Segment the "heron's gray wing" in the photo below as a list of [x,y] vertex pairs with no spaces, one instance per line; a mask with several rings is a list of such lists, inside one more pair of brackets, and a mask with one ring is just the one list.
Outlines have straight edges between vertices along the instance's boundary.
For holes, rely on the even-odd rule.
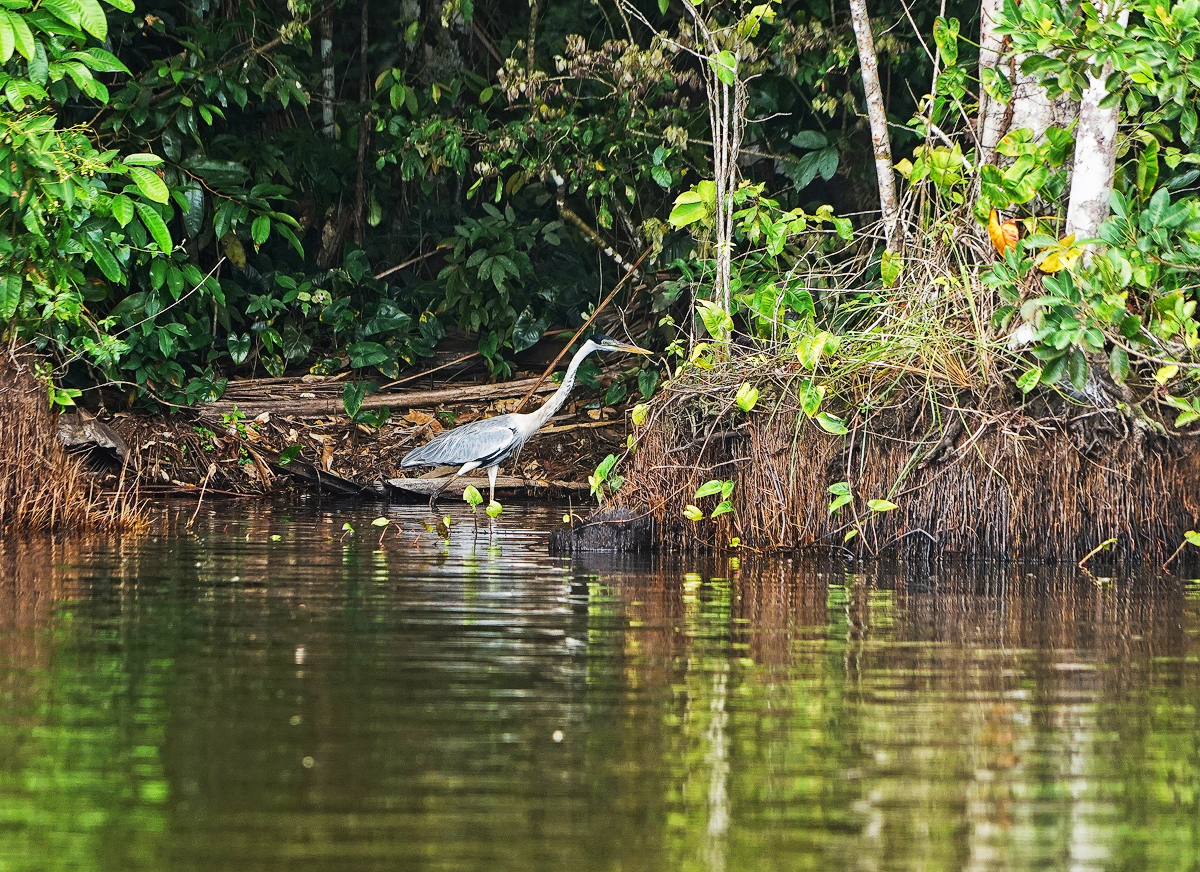
[[428,465],[460,465],[477,460],[483,465],[503,459],[520,441],[509,415],[502,415],[497,417],[470,423],[440,435],[428,443],[409,452],[401,462],[402,467]]

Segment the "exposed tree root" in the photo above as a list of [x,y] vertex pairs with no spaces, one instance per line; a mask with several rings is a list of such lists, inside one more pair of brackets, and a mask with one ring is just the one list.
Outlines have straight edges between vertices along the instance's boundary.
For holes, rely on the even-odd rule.
[[[1185,531],[1200,526],[1200,439],[1167,434],[1112,407],[1077,404],[1047,391],[1026,402],[999,390],[959,390],[910,378],[874,392],[865,381],[854,390],[860,402],[840,408],[850,430],[844,435],[829,434],[802,412],[797,393],[804,378],[798,368],[734,365],[732,374],[698,373],[673,382],[655,401],[649,421],[639,430],[636,453],[627,463],[626,482],[613,503],[617,516],[598,515],[594,529],[558,538],[559,550],[602,548],[685,550],[726,547],[736,536],[744,549],[771,550],[813,548],[846,549],[857,555],[944,556],[1076,562],[1110,538],[1115,558],[1160,561],[1177,547]],[[698,487],[712,479],[735,481],[733,512],[695,522],[682,514],[689,503],[710,514],[720,497],[695,498]],[[730,401],[743,377],[758,385],[764,394],[750,414],[743,413]],[[845,482],[853,499],[831,514],[831,486]],[[898,508],[880,511],[869,508],[870,500],[887,500]]]
[[32,358],[20,354],[11,346],[0,353],[0,477],[0,532],[9,533],[35,530],[90,531],[127,529],[145,526],[146,520],[131,489],[134,476],[121,476],[115,493],[102,495],[88,483],[77,460],[68,455],[58,440],[54,417],[48,407],[46,386],[32,371]]

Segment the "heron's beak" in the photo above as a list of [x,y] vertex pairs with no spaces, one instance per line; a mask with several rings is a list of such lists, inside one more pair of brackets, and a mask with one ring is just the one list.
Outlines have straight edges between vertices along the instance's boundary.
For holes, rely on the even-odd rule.
[[614,350],[645,355],[652,355],[653,352],[635,345],[620,343],[609,346],[610,350]]

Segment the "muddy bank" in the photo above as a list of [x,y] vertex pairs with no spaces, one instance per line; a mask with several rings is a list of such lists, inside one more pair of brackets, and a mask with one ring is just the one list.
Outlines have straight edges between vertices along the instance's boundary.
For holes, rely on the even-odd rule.
[[[1090,403],[1042,390],[1025,399],[1005,392],[937,391],[925,383],[897,384],[856,407],[836,406],[847,427],[844,434],[828,432],[801,410],[799,370],[783,367],[754,374],[763,396],[748,414],[732,401],[742,377],[702,375],[672,383],[654,402],[647,422],[637,430],[637,450],[624,463],[625,482],[607,510],[555,539],[555,550],[692,550],[730,546],[767,551],[821,548],[861,556],[1069,561],[1141,560],[1161,563],[1180,547],[1186,531],[1200,528],[1200,438],[1168,431],[1161,423],[1129,416],[1113,403]],[[698,489],[711,481],[733,481],[732,511],[711,517],[721,495],[696,496]],[[689,504],[704,513],[699,521],[684,516]],[[1176,559],[1175,568],[1194,558],[1189,547]]]
[[[482,373],[449,381],[412,382],[366,396],[361,408],[382,418],[367,422],[351,420],[343,403],[344,378],[231,380],[221,401],[166,416],[132,413],[64,416],[61,428],[79,455],[84,456],[104,487],[114,487],[123,469],[135,478],[143,496],[204,493],[213,497],[275,494],[291,490],[414,501],[427,501],[428,483],[404,484],[426,470],[400,470],[403,455],[448,428],[513,410],[537,379],[529,373],[505,383],[487,383]],[[594,391],[580,391],[527,446],[517,461],[504,464],[496,492],[504,497],[565,497],[587,491],[587,477],[602,457],[624,447],[626,426],[623,411],[601,406]],[[531,411],[556,385],[548,379],[522,410]],[[463,479],[442,498],[456,501],[466,483],[487,484],[483,477]]]

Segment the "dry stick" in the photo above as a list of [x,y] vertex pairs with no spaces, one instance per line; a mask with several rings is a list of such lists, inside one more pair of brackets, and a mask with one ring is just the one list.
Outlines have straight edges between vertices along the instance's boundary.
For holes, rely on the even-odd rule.
[[1168,573],[1167,567],[1183,550],[1190,542],[1185,538],[1183,542],[1179,546],[1163,563],[1161,568]]
[[1087,573],[1085,565],[1090,558],[1101,551],[1116,543],[1117,537],[1111,537],[1098,545],[1090,551],[1078,562],[1077,567]]
[[419,255],[390,268],[374,276],[376,280],[382,279],[398,271],[403,268],[421,261],[435,254],[439,251],[449,247],[448,245],[438,245],[436,248],[424,254]]
[[555,368],[571,346],[613,299],[651,251],[652,247],[646,249],[587,320],[574,334],[571,339],[562,349],[513,410],[519,412],[549,375]]
[[210,479],[216,471],[216,463],[210,463],[208,470],[202,485],[196,508],[192,516],[189,520],[187,526],[189,528],[193,525],[202,504],[206,487]]

